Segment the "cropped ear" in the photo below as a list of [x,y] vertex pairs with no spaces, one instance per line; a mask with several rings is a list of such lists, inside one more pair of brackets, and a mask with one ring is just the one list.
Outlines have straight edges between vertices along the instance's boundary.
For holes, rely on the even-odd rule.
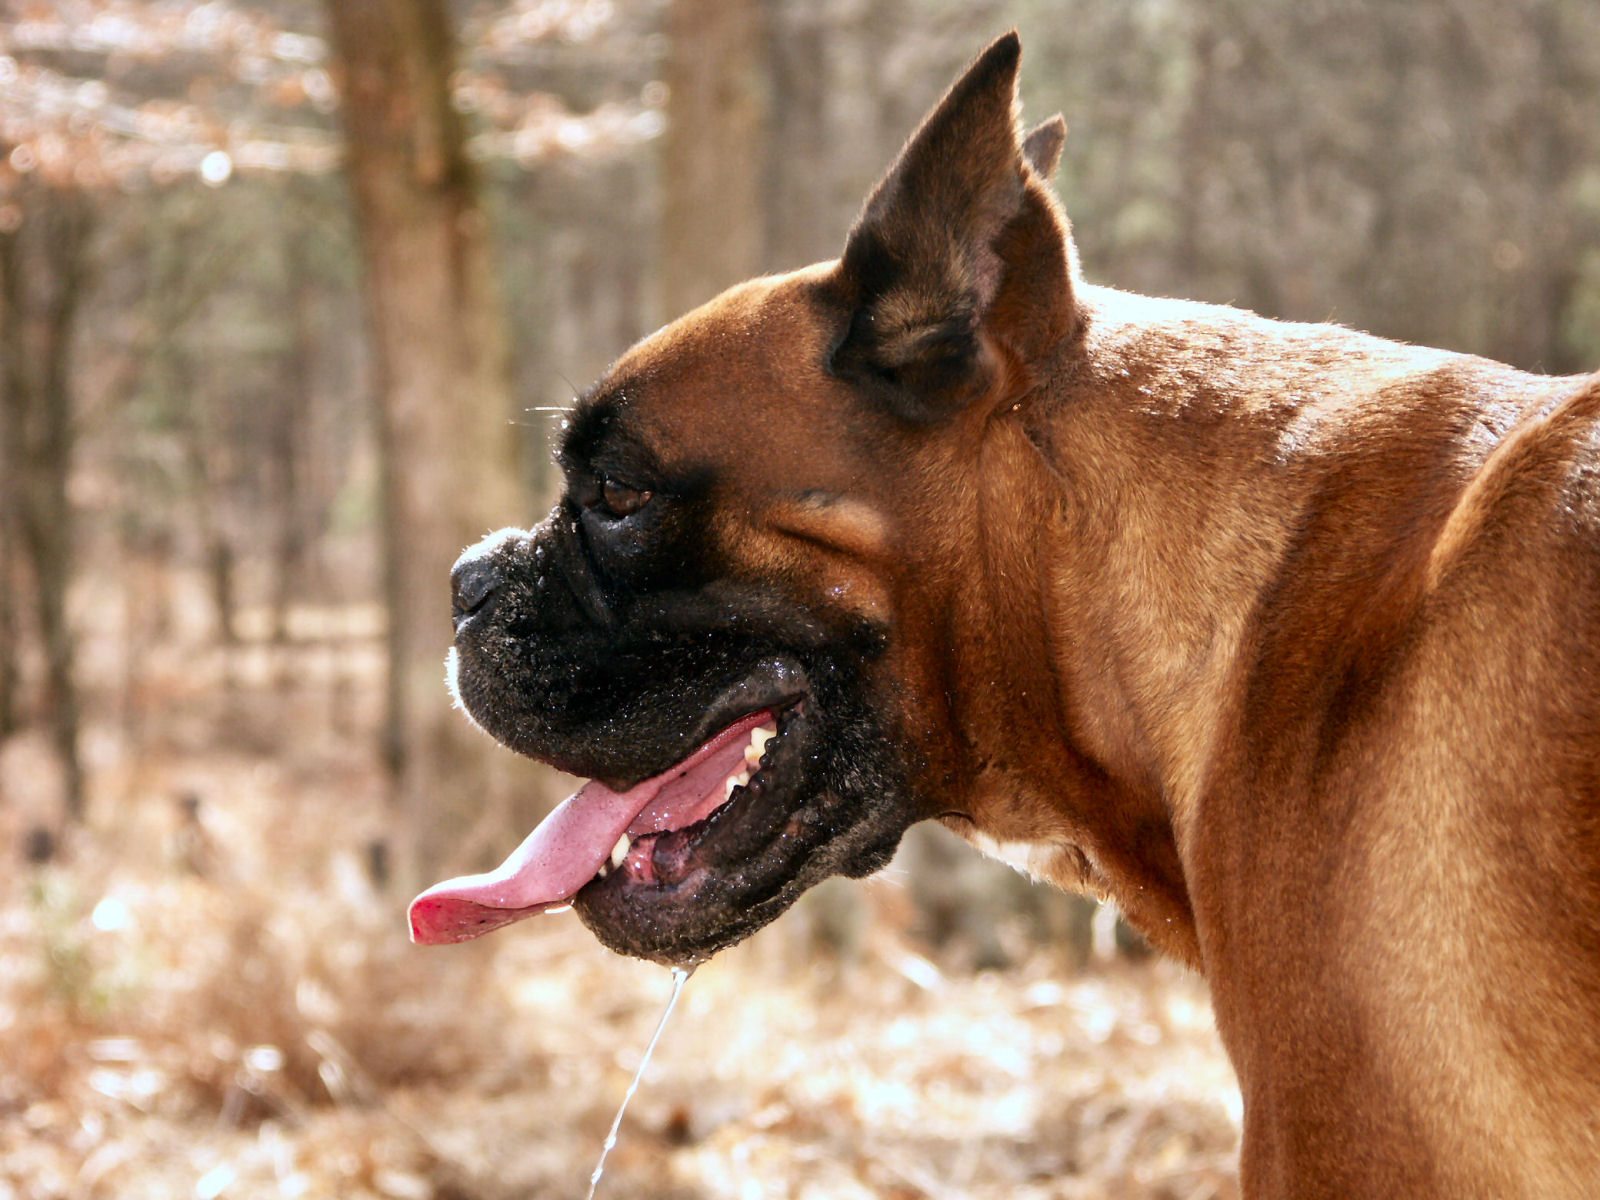
[[1021,43],[1013,31],[987,48],[926,118],[868,199],[847,241],[838,272],[850,320],[829,362],[835,374],[863,385],[899,417],[919,425],[937,422],[990,391],[1002,367],[996,354],[1005,354],[1011,367],[1025,370],[1073,329],[1076,318],[1071,283],[1074,267],[1064,218],[1042,177],[1058,160],[1066,125],[1058,117],[1034,130],[1025,149],[1018,136],[1016,86]]

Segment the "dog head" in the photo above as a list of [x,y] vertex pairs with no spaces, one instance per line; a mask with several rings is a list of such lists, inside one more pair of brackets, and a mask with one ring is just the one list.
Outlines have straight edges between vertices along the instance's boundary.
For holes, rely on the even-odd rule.
[[829,874],[863,875],[886,863],[910,823],[960,809],[974,754],[956,706],[950,643],[970,636],[973,553],[1006,553],[1003,535],[982,528],[975,493],[995,457],[1033,452],[1003,420],[1037,384],[1037,371],[1075,330],[1074,261],[1065,223],[1047,186],[1065,131],[1059,117],[1020,139],[1014,113],[1019,44],[1014,33],[992,44],[933,110],[870,197],[838,261],[739,285],[636,345],[573,408],[557,453],[566,489],[537,529],[501,531],[465,552],[454,571],[456,634],[450,673],[461,706],[491,735],[513,749],[595,781],[560,808],[498,872],[431,888],[412,908],[418,940],[457,940],[568,900],[606,945],[668,963],[696,961],[750,934]]

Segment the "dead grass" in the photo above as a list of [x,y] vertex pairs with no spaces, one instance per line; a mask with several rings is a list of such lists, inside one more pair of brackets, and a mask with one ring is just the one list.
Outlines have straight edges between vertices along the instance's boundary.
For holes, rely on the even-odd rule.
[[[582,1196],[607,1127],[670,990],[666,972],[604,953],[570,916],[545,918],[471,946],[419,950],[405,942],[401,899],[372,889],[362,850],[382,818],[377,770],[360,737],[326,737],[321,700],[244,684],[226,705],[190,678],[171,695],[174,712],[134,754],[108,735],[96,759],[94,822],[53,866],[11,871],[0,885],[0,1200],[306,1197],[480,1200]],[[1078,974],[1042,950],[1011,969],[974,974],[931,961],[905,930],[903,884],[892,870],[863,889],[874,919],[847,958],[817,953],[802,913],[696,973],[626,1121],[599,1195],[676,1200],[1155,1197],[1189,1200],[1234,1197],[1238,1100],[1199,984],[1164,963]],[[287,727],[309,720],[294,736],[220,736],[239,721]],[[17,807],[0,810],[0,840],[15,846],[26,818]],[[185,816],[188,795],[201,796],[198,822]]]

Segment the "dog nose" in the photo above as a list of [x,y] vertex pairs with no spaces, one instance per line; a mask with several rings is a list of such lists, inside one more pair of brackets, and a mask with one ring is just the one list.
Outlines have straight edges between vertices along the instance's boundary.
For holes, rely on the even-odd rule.
[[465,619],[485,610],[504,580],[498,568],[486,557],[470,557],[470,552],[457,561],[451,572],[452,596],[452,623],[458,631]]

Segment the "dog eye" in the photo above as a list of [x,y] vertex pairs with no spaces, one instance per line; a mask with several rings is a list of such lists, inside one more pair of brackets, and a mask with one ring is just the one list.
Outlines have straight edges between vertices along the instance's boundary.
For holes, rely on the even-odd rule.
[[653,494],[650,490],[636,489],[608,480],[603,480],[601,484],[600,499],[602,508],[610,515],[617,518],[623,518],[639,511],[649,502]]

